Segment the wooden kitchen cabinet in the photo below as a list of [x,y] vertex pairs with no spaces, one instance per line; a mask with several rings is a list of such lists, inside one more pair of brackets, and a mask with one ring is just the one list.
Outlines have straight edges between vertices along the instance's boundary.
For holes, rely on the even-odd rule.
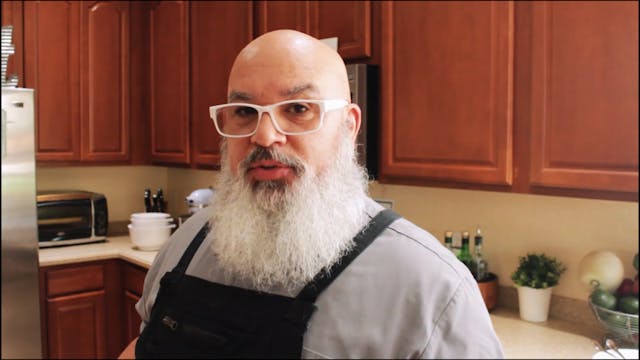
[[351,59],[368,58],[372,56],[371,1],[256,1],[256,36],[278,29],[294,29],[308,34],[318,38],[338,37],[338,51],[344,59]]
[[580,197],[638,201],[638,2],[441,2],[381,2],[381,115],[380,182]]
[[14,54],[9,56],[7,64],[6,75],[7,80],[12,75],[17,75],[19,81],[17,87],[24,87],[24,66],[23,62],[24,56],[23,21],[23,5],[22,1],[0,1],[1,9],[2,26],[13,25],[12,38],[12,43],[14,46]]
[[68,265],[51,266],[40,269],[40,279],[43,357],[48,358],[96,358],[117,357],[122,348],[123,340],[119,330],[121,314],[121,303],[115,291],[121,287],[119,262],[115,260],[107,260]]
[[25,87],[35,88],[36,128],[36,158],[39,163],[74,162],[86,163],[103,162],[127,163],[130,159],[129,109],[129,3],[125,1],[74,1],[64,2],[26,1],[24,6],[25,68]]
[[135,305],[141,297],[143,291],[144,281],[147,271],[146,269],[127,262],[122,262],[123,285],[124,283],[123,293],[124,317],[123,323],[124,327],[125,344],[128,344],[139,335],[140,330],[141,318],[135,309]]
[[380,182],[425,180],[500,185],[504,186],[512,183],[513,145],[513,35],[514,27],[512,2],[424,2],[386,2],[382,3],[381,118]]
[[190,112],[191,126],[190,130],[192,147],[192,166],[202,168],[217,168],[220,163],[219,143],[221,139],[209,115],[209,107],[215,105],[227,102],[227,83],[229,72],[237,54],[253,37],[253,5],[251,1],[191,1],[190,6],[190,43],[191,47],[190,56],[191,77],[190,86]]
[[155,1],[150,3],[148,10],[149,38],[150,56],[149,63],[150,81],[148,90],[150,101],[149,107],[151,146],[151,163],[164,163],[186,165],[190,164],[189,107],[189,34],[188,30],[189,18],[189,1]]
[[80,91],[81,21],[82,3],[76,2],[24,1],[24,7],[25,73],[24,86],[35,89],[35,109],[36,159],[40,161],[59,161],[80,160]]
[[81,115],[81,159],[88,161],[116,161],[125,162],[130,159],[130,118],[129,105],[130,93],[129,88],[130,50],[129,46],[130,28],[130,7],[127,1],[95,1],[83,2],[82,17],[82,39],[81,48],[83,52],[81,84],[82,88]]
[[194,1],[190,2],[172,1],[163,1],[151,4],[148,11],[149,16],[150,74],[149,90],[150,94],[151,162],[157,164],[180,165],[204,168],[218,168],[220,160],[219,147],[220,138],[209,115],[209,106],[226,102],[227,78],[236,55],[253,37],[253,6],[251,1]]
[[638,193],[638,2],[586,1],[582,2],[536,2],[531,9],[531,94],[530,115],[531,125],[531,184],[535,186],[630,192]]

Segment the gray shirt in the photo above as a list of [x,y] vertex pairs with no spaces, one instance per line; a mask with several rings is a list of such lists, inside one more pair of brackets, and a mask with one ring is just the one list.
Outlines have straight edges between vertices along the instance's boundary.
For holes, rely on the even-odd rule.
[[[478,287],[469,270],[431,234],[403,218],[395,221],[367,248],[321,293],[316,302],[317,309],[310,320],[308,330],[304,337],[302,358],[504,358],[502,347],[496,335]],[[143,321],[141,328],[148,322],[161,277],[174,267],[192,239],[211,215],[209,207],[194,215],[177,230],[158,253],[146,277],[143,294],[136,307]],[[204,240],[185,273],[210,281],[227,284],[215,264],[209,240]],[[366,210],[370,218],[383,208],[370,198]],[[246,287],[236,283],[228,285]]]

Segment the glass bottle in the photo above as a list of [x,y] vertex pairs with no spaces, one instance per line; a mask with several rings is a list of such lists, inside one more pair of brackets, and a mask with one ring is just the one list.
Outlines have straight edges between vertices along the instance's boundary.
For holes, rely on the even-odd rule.
[[457,256],[459,260],[463,262],[471,271],[472,268],[472,256],[470,252],[469,243],[470,238],[469,233],[470,232],[464,231],[462,234],[462,241],[461,239],[462,244],[459,252]]
[[454,254],[456,254],[456,253],[453,247],[453,234],[451,231],[447,231],[445,232],[444,243],[445,247],[449,250]]
[[482,253],[482,247],[483,239],[481,229],[477,226],[476,233],[474,239],[475,246],[474,247],[474,252],[472,258],[472,273],[478,282],[485,280],[488,276],[488,265]]

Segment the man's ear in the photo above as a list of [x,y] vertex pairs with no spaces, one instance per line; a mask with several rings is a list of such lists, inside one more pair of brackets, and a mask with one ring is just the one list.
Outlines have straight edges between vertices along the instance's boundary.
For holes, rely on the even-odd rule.
[[347,120],[347,124],[350,131],[352,140],[355,142],[357,136],[361,125],[361,110],[357,104],[352,103],[348,105]]

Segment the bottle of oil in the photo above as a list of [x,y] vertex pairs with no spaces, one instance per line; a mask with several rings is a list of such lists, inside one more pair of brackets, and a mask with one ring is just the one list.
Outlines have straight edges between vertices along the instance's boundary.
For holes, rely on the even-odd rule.
[[482,247],[483,239],[481,229],[477,226],[476,233],[474,239],[475,246],[474,247],[474,252],[472,258],[472,265],[471,270],[474,277],[476,281],[480,282],[486,280],[488,276],[488,265],[482,253]]
[[472,267],[472,256],[470,252],[469,243],[470,237],[469,232],[465,231],[462,233],[462,237],[461,241],[462,241],[460,250],[457,256],[459,260],[463,262],[471,271]]
[[456,253],[453,247],[453,233],[450,231],[446,231],[445,233],[444,240],[444,244],[446,248],[450,250],[453,254],[457,254]]

